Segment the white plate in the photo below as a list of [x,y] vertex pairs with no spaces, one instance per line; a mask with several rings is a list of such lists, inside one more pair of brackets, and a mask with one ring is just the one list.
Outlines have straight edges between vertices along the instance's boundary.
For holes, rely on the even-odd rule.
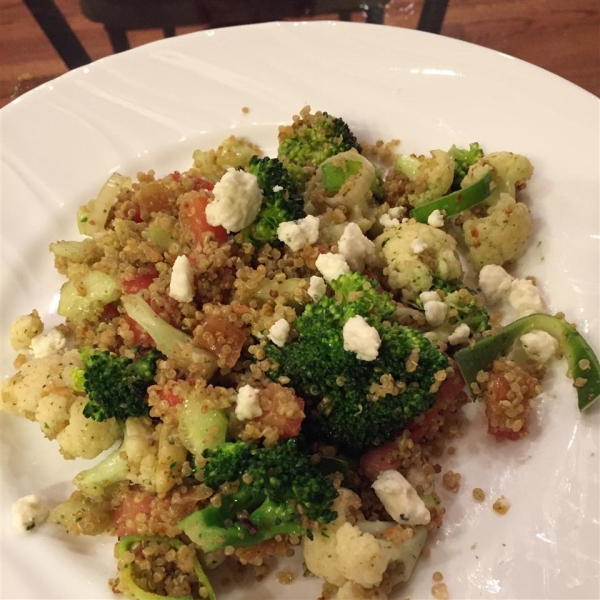
[[[37,306],[43,318],[53,323],[61,278],[54,272],[47,244],[54,239],[76,236],[75,207],[91,198],[110,172],[154,168],[159,174],[188,167],[194,148],[210,148],[231,133],[247,136],[272,152],[276,146],[276,124],[285,122],[306,103],[347,119],[361,139],[401,138],[404,151],[424,151],[477,141],[488,151],[509,150],[528,155],[537,170],[526,195],[535,219],[535,232],[526,257],[520,262],[518,273],[536,275],[552,311],[563,310],[599,350],[599,112],[596,98],[562,79],[511,57],[439,36],[385,27],[322,22],[273,24],[211,31],[160,41],[79,69],[22,96],[0,112],[2,139],[2,370],[8,375],[12,358],[5,335],[13,318]],[[485,434],[480,408],[471,406],[472,432],[458,444],[455,457],[444,457],[444,466],[463,473],[460,493],[445,498],[448,511],[443,528],[433,541],[431,558],[421,561],[411,584],[397,593],[398,598],[429,598],[433,571],[442,571],[453,599],[599,598],[599,410],[581,416],[562,364],[538,410],[532,434],[520,442],[499,444]],[[5,416],[2,429],[2,594],[5,599],[110,599],[106,580],[116,572],[109,538],[68,539],[50,525],[32,535],[17,537],[10,526],[10,504],[22,495],[38,491],[54,502],[69,495],[71,478],[82,466],[60,460],[56,444],[43,440],[35,425]],[[300,577],[293,586],[283,587],[276,582],[249,584],[221,594],[221,598],[317,598],[319,583]],[[513,503],[506,517],[497,515],[490,506],[501,493]],[[486,490],[486,502],[477,505],[470,495],[475,486]]]

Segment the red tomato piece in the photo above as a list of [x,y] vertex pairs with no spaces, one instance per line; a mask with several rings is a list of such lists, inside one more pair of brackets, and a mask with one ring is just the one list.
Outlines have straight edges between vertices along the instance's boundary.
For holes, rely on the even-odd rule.
[[387,470],[397,470],[402,465],[402,460],[399,455],[397,441],[390,441],[380,446],[374,447],[369,450],[361,457],[359,465],[359,471],[369,480],[374,482],[380,473]]
[[137,324],[137,322],[128,315],[123,315],[128,324],[130,329],[134,336],[134,341],[136,345],[141,345],[148,346],[153,344],[153,340],[151,336]]
[[122,280],[121,285],[125,294],[135,294],[149,287],[157,276],[155,271],[151,273],[138,274],[131,278],[126,280]]
[[210,181],[203,178],[197,178],[194,184],[193,190],[198,191],[199,191],[203,189],[210,191],[214,190],[214,184]]
[[181,178],[181,176],[180,172],[176,171],[175,171],[171,174],[171,178],[176,182],[179,182]]
[[138,533],[138,523],[136,520],[137,515],[143,514],[147,516],[151,514],[155,497],[145,492],[133,492],[125,496],[121,504],[114,510],[113,518],[117,534],[119,538],[123,536]]
[[163,400],[166,400],[169,406],[174,407],[182,403],[184,399],[173,391],[169,389],[163,388],[158,393]]
[[116,302],[112,302],[106,305],[105,304],[103,311],[101,315],[101,320],[107,322],[119,316],[118,303]]
[[183,199],[179,214],[180,220],[183,227],[191,231],[194,242],[200,247],[203,243],[207,233],[212,233],[215,240],[221,243],[227,242],[228,238],[227,231],[222,227],[214,227],[207,222],[206,215],[206,208],[208,204],[209,196],[208,192],[204,190],[188,192]]

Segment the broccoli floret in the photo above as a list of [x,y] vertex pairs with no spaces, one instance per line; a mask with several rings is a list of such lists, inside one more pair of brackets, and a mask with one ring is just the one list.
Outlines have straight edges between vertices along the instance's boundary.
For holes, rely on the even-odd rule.
[[469,149],[461,149],[453,145],[448,152],[455,162],[454,177],[451,189],[456,190],[460,189],[461,182],[466,175],[470,167],[478,161],[484,154],[478,143],[476,142],[470,144]]
[[[294,324],[298,334],[296,339],[279,348],[273,344],[266,345],[266,354],[274,365],[270,374],[275,380],[284,375],[290,379],[290,384],[307,400],[312,400],[312,410],[308,411],[306,421],[307,433],[314,433],[331,441],[352,452],[359,452],[368,446],[388,440],[409,421],[428,410],[435,403],[435,392],[430,391],[435,382],[435,373],[448,367],[448,359],[419,332],[412,328],[400,326],[392,320],[397,306],[388,294],[377,292],[377,283],[357,273],[348,273],[330,283],[336,296],[322,298],[317,302],[308,306]],[[378,356],[374,361],[359,360],[355,354],[344,350],[343,327],[348,319],[359,314],[378,331],[381,341]],[[390,382],[393,377],[394,391],[382,396],[376,386],[381,386],[383,375]],[[417,360],[417,365],[409,360],[410,355]]]
[[122,357],[107,351],[90,348],[84,348],[79,352],[84,366],[73,371],[72,377],[76,391],[86,392],[89,398],[83,412],[84,416],[100,422],[113,417],[123,421],[127,418],[148,415],[149,407],[145,400],[147,389],[153,382],[156,371],[156,363],[161,354],[156,349],[152,349],[134,360]]
[[179,525],[185,534],[205,552],[211,552],[227,546],[252,546],[278,535],[291,535],[300,536],[307,532],[308,520],[325,524],[335,519],[337,515],[331,508],[338,494],[331,480],[321,474],[299,447],[299,439],[292,438],[267,448],[257,448],[243,442],[226,443],[213,450],[205,450],[204,457],[209,460],[203,471],[204,483],[215,490],[226,484],[237,484],[233,493],[222,490],[220,506],[210,505],[184,519]]
[[[464,323],[468,325],[472,333],[480,333],[490,328],[489,321],[489,313],[481,301],[478,302],[477,291],[466,287],[461,280],[454,280],[446,281],[436,278],[432,286],[432,290],[438,290],[443,292],[443,301],[448,306],[449,312],[448,322],[454,328],[458,325]],[[419,309],[422,309],[422,302],[418,299],[415,303]]]
[[298,192],[296,184],[284,166],[282,162],[275,158],[253,156],[250,160],[249,167],[249,172],[257,177],[258,184],[263,194],[263,201],[259,212],[253,223],[243,231],[245,239],[257,244],[277,242],[277,228],[280,223],[299,219],[305,216],[302,198]]
[[361,153],[361,147],[358,143],[356,138],[346,123],[340,118],[334,117],[325,112],[310,113],[310,108],[306,107],[300,114],[301,118],[297,120],[290,126],[280,128],[279,139],[278,158],[285,166],[302,192],[308,180],[323,161],[332,156],[354,148]]

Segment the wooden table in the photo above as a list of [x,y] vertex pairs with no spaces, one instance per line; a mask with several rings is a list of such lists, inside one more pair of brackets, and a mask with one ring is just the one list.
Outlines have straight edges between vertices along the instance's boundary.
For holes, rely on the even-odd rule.
[[[600,0],[481,0],[451,0],[441,34],[492,48],[523,59],[560,75],[595,94],[600,96]],[[66,72],[66,67],[21,0],[0,0],[0,17],[2,21],[2,34],[0,42],[0,106],[6,104],[15,93],[19,93]],[[89,21],[80,13],[76,0],[55,0],[58,6],[91,58],[98,59],[112,52],[103,26]],[[393,26],[416,27],[421,10],[422,0],[391,0],[386,11],[385,23]],[[147,30],[130,33],[130,43],[134,46],[161,38],[163,32]],[[182,28],[179,33],[192,31],[199,28]],[[362,15],[355,13],[352,20],[362,20]]]

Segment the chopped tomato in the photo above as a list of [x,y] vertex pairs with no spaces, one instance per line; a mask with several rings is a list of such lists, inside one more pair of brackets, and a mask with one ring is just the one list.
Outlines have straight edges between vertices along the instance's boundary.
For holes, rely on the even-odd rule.
[[374,481],[381,472],[388,470],[397,470],[403,463],[398,451],[398,446],[396,441],[390,441],[380,446],[374,447],[369,450],[361,457],[359,467],[360,472],[370,481]]
[[[239,359],[242,348],[248,337],[249,333],[247,330],[238,328],[227,320],[226,318],[218,315],[207,315],[202,325],[205,333],[209,334],[207,339],[203,337],[196,342],[201,346],[217,355],[220,358],[226,358],[226,366],[233,367]],[[224,349],[225,345],[230,348],[225,356]]]
[[176,171],[175,170],[172,174],[171,172],[171,177],[175,182],[179,182],[181,178],[181,176],[180,172]]
[[153,340],[151,336],[137,324],[137,322],[128,315],[123,315],[128,324],[130,329],[134,336],[134,341],[136,345],[145,345],[145,346],[153,344]]
[[156,270],[152,273],[138,274],[131,278],[126,280],[122,280],[121,283],[123,290],[126,294],[134,294],[139,292],[144,289],[147,289],[153,282],[157,275]]
[[418,442],[436,422],[441,419],[440,412],[449,406],[464,389],[464,381],[461,375],[457,372],[455,376],[443,382],[437,394],[436,402],[432,408],[420,417],[408,423],[407,427],[411,432],[411,438],[414,442]]
[[105,304],[103,311],[101,315],[101,320],[107,322],[119,316],[118,303],[116,302],[112,302],[106,305]]
[[158,393],[162,399],[166,400],[169,406],[173,407],[178,405],[183,402],[183,398],[171,390],[170,389],[162,388]]
[[135,205],[135,211],[131,219],[132,220],[137,223],[141,223],[143,220],[141,214],[141,209],[139,205]]
[[512,387],[502,372],[492,372],[488,380],[485,384],[483,396],[486,404],[486,415],[488,419],[488,433],[497,437],[515,441],[522,438],[528,434],[527,420],[530,409],[530,401],[534,394],[537,382],[535,378],[520,369],[515,369],[516,379],[522,397],[516,406],[511,400],[507,400]]
[[148,516],[151,514],[155,497],[149,493],[143,492],[134,492],[125,496],[122,502],[115,510],[113,516],[115,526],[118,537],[138,533],[138,522],[136,519],[137,515],[144,515]]
[[211,181],[198,177],[195,182],[193,188],[195,191],[206,190],[211,191],[214,189],[214,185]]
[[179,214],[180,220],[183,227],[191,232],[195,244],[200,246],[203,244],[206,234],[212,233],[215,240],[222,243],[228,240],[228,235],[226,230],[222,227],[214,227],[207,222],[206,215],[206,208],[208,204],[209,196],[208,192],[203,190],[186,193],[183,199]]

